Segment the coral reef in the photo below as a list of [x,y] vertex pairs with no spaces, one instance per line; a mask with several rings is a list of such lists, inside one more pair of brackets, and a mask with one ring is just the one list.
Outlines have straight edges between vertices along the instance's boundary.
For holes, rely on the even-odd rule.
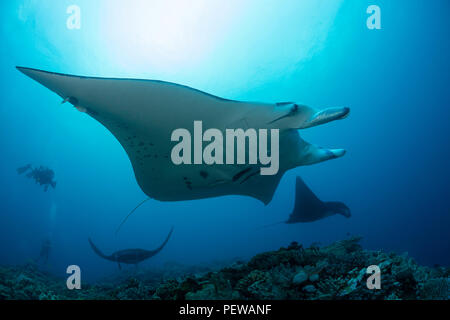
[[[0,267],[0,299],[163,299],[192,300],[215,299],[305,299],[311,300],[330,299],[350,300],[371,299],[441,299],[448,300],[450,296],[450,268],[440,267],[431,268],[418,265],[407,255],[364,250],[359,244],[360,238],[355,237],[323,247],[314,244],[308,248],[294,242],[287,247],[275,251],[258,254],[246,262],[235,262],[221,269],[202,267],[192,267],[186,268],[176,264],[167,265],[163,270],[140,271],[133,273],[122,272],[117,278],[105,279],[94,284],[83,284],[82,290],[67,290],[64,279],[60,279],[39,270],[32,264],[14,267]],[[370,265],[377,265],[381,271],[381,289],[368,290],[366,283],[367,279],[370,275],[366,271]]]

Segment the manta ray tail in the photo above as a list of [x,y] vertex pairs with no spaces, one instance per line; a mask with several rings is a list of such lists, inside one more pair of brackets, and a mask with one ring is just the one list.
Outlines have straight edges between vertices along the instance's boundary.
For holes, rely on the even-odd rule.
[[118,227],[115,233],[117,235],[121,228],[131,215],[142,205],[146,202],[152,198],[147,198],[140,203],[132,210],[129,213],[122,221]]
[[108,260],[112,260],[112,258],[111,257],[106,255],[99,250],[95,245],[89,237],[88,240],[89,242],[91,247],[96,254],[103,258]]
[[170,231],[164,242],[161,245],[161,246],[154,250],[152,255],[154,255],[161,251],[167,243],[169,240],[173,232],[174,228],[173,226],[172,226]]

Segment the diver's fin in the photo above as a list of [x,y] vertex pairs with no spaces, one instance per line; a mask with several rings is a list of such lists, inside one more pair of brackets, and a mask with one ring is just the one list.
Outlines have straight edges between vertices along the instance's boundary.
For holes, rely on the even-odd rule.
[[55,189],[56,187],[56,181],[52,181],[51,184],[52,188]]
[[134,212],[142,205],[146,202],[152,198],[148,198],[146,199],[140,203],[132,210],[131,211],[122,221],[118,227],[115,233],[117,235],[121,228],[127,220],[133,213]]
[[17,170],[18,174],[22,174],[26,171],[31,168],[31,164],[28,164],[28,165],[21,167],[17,168]]
[[121,262],[117,262],[118,264],[118,268],[121,270],[122,269],[120,263]]
[[48,185],[45,185],[44,187],[44,191],[47,192],[48,190]]

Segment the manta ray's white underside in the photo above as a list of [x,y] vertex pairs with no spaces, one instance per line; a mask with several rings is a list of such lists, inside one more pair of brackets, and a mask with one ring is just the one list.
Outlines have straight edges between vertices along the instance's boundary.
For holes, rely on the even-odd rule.
[[[272,104],[234,101],[220,98],[188,87],[163,81],[128,79],[116,79],[74,76],[18,67],[20,71],[40,83],[101,123],[117,138],[127,153],[132,164],[138,184],[149,197],[164,201],[190,200],[227,195],[246,195],[259,199],[266,204],[270,202],[281,178],[286,171],[297,166],[311,164],[342,156],[345,152],[341,149],[330,150],[311,145],[300,138],[297,129],[306,128],[345,117],[349,113],[349,108],[331,108],[320,111],[312,108],[291,103]],[[259,175],[259,165],[193,165],[174,165],[171,159],[171,150],[176,143],[171,141],[171,133],[178,128],[192,129],[194,121],[202,120],[204,129],[217,128],[223,132],[227,129],[280,129],[279,151],[279,172],[275,175]]]

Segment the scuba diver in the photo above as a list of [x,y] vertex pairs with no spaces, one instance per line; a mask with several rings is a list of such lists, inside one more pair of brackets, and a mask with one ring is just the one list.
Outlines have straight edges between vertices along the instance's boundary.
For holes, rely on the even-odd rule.
[[54,190],[56,186],[56,181],[53,180],[55,175],[53,170],[50,169],[46,167],[41,166],[38,168],[32,168],[31,164],[28,164],[28,165],[21,167],[17,169],[18,174],[22,174],[28,171],[29,171],[26,176],[26,177],[34,179],[37,184],[38,182],[41,186],[44,185],[44,189],[45,193],[47,191],[49,186],[53,186],[52,187]]
[[40,261],[42,258],[44,265],[46,265],[49,257],[52,245],[51,246],[51,241],[48,239],[47,239],[43,241],[41,248],[40,254],[36,261],[36,263]]

